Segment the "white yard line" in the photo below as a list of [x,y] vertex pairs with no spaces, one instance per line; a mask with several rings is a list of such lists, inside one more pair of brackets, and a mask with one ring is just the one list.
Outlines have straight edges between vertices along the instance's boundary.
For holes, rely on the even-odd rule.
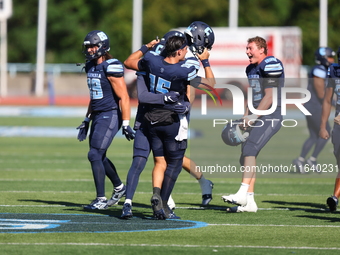
[[125,246],[138,247],[172,247],[195,248],[210,248],[214,249],[221,248],[247,248],[270,249],[287,249],[310,250],[340,250],[340,247],[309,247],[305,246],[301,247],[291,246],[293,247],[287,246],[258,246],[236,245],[192,245],[162,244],[118,244],[98,243],[0,243],[0,245],[12,245],[31,246],[35,245],[48,246],[52,245],[65,246],[110,246],[115,247],[113,246],[121,247]]

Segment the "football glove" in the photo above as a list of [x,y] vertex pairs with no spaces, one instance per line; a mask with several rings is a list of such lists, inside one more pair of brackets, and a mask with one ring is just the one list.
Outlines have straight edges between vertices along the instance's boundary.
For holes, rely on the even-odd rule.
[[184,102],[181,104],[179,103],[174,106],[174,111],[179,114],[186,114],[190,109],[190,102]]
[[79,129],[78,135],[77,138],[79,141],[82,141],[86,139],[89,127],[89,121],[91,121],[87,118],[75,129]]
[[122,134],[125,135],[126,139],[129,141],[134,139],[135,137],[135,133],[129,125],[125,126],[122,126]]
[[174,91],[171,91],[167,93],[164,96],[164,103],[174,103],[178,101],[180,95],[179,93]]

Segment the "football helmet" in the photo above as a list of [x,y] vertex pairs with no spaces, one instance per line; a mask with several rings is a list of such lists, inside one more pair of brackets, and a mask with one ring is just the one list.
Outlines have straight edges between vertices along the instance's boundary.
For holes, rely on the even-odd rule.
[[[83,43],[83,52],[85,56],[88,61],[99,58],[99,57],[103,56],[106,52],[110,50],[110,48],[109,37],[102,31],[98,30],[94,30],[94,31],[89,32],[86,36]],[[90,46],[88,45],[94,45],[98,46],[98,48],[97,52],[91,55],[87,50],[86,46]]]
[[235,120],[228,122],[228,123],[224,128],[222,131],[221,137],[225,144],[232,146],[237,146],[242,143],[245,142],[249,135],[249,132],[245,132],[243,133],[238,125],[244,123],[244,120],[242,119],[239,120]]
[[201,55],[206,47],[209,51],[211,49],[214,43],[215,38],[214,33],[211,27],[205,23],[201,21],[193,21],[187,28],[184,32],[185,35],[190,49],[195,55],[196,52]]
[[329,57],[334,58],[336,54],[335,53],[330,47],[319,47],[315,52],[315,62],[318,64],[322,65],[326,67],[329,67],[331,64],[328,60]]

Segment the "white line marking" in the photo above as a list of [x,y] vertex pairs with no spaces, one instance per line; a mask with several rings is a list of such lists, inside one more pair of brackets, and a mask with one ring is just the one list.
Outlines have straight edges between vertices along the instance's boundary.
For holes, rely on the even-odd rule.
[[324,228],[322,227],[329,228],[340,228],[340,225],[281,225],[267,224],[269,225],[261,224],[207,224],[210,226],[238,226],[263,227],[290,227],[307,228]]
[[292,246],[293,247],[287,246],[257,246],[235,245],[182,245],[172,244],[168,245],[164,244],[118,244],[98,243],[0,243],[0,245],[23,245],[21,246],[28,245],[26,246],[35,245],[39,245],[44,246],[51,245],[66,246],[64,245],[73,246],[118,246],[123,247],[121,246],[142,247],[173,247],[196,248],[247,248],[268,249],[288,249],[311,250],[340,250],[340,247],[308,247],[304,246],[300,247]]

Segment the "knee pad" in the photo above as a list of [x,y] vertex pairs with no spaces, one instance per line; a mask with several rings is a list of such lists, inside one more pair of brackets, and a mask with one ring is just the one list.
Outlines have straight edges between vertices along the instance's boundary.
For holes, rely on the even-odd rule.
[[90,148],[90,151],[88,153],[88,159],[91,163],[93,161],[102,160],[105,153],[105,150],[101,150],[94,148]]

